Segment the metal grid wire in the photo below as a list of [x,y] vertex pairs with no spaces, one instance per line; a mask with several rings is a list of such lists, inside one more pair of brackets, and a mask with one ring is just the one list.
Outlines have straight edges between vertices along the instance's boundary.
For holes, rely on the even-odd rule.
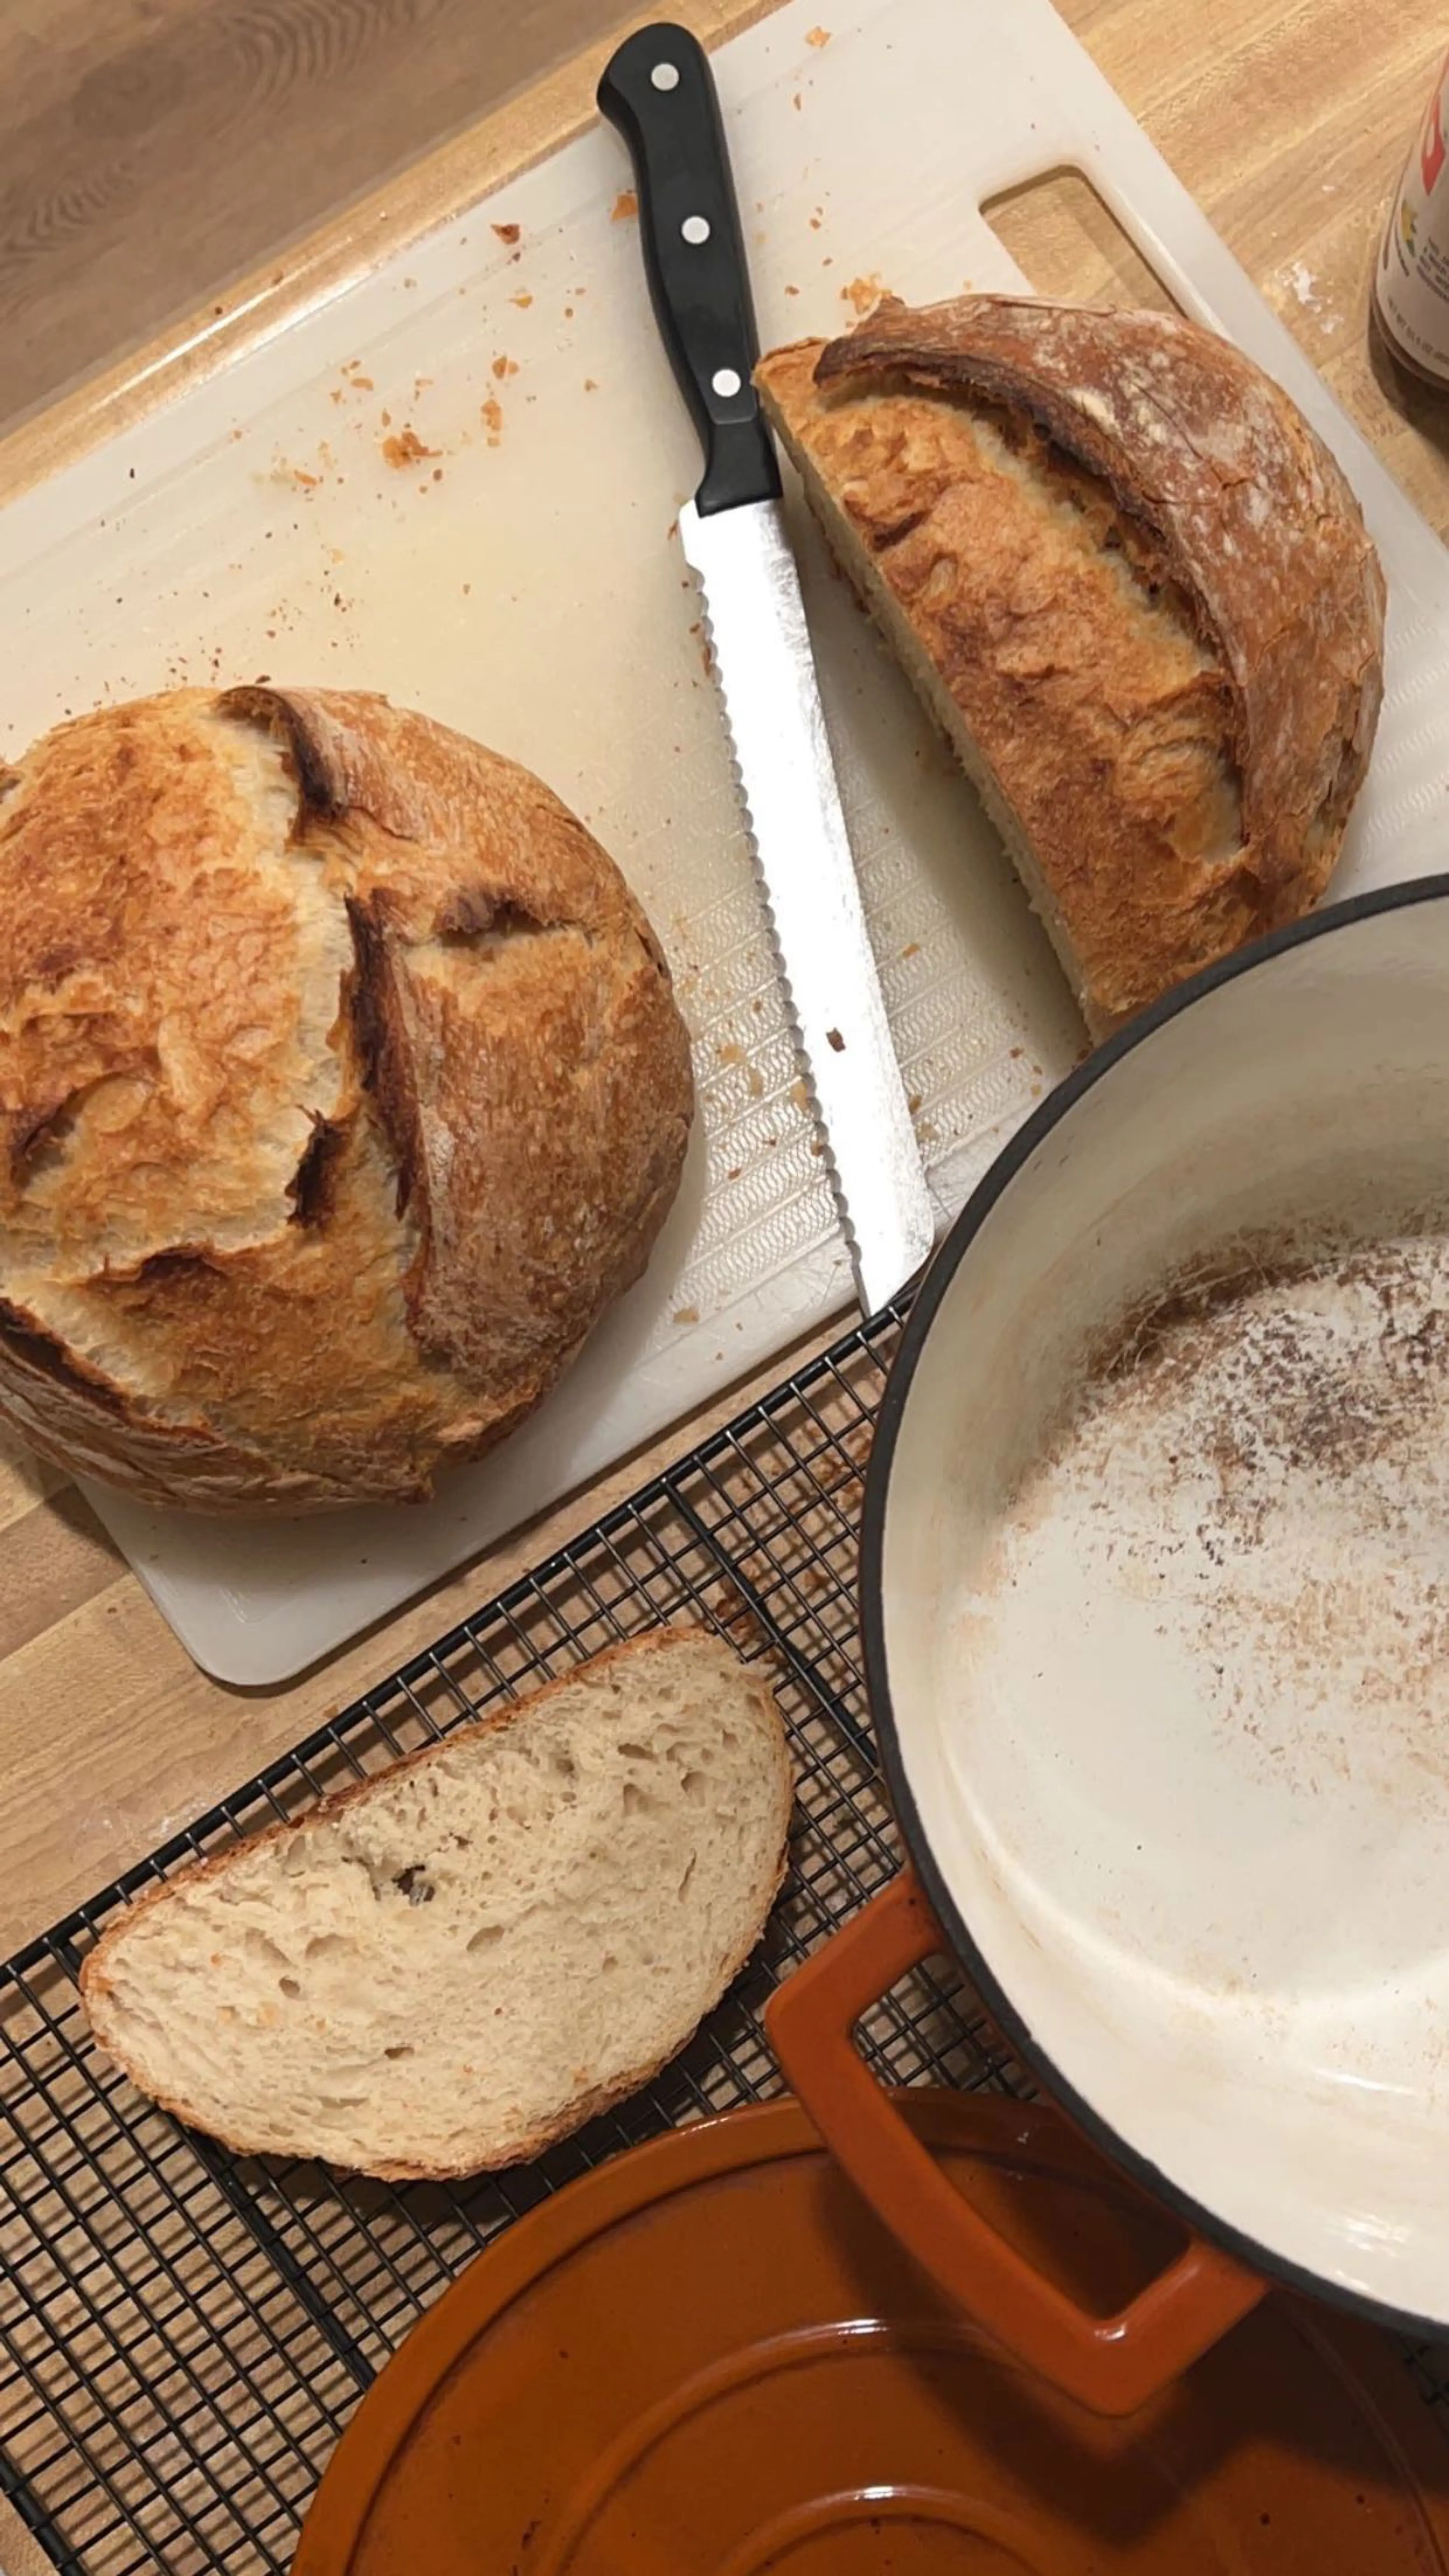
[[[897,1326],[889,1316],[856,1332],[42,1939],[0,1974],[0,2482],[66,2576],[282,2570],[290,2564],[301,2516],[348,2414],[420,2314],[509,2221],[592,2165],[656,2132],[780,2090],[759,2017],[771,1988],[893,1873],[900,1857],[870,1734],[856,1640],[855,1553],[862,1471]],[[119,1903],[194,1856],[221,1848],[619,1639],[689,1614],[714,1624],[748,1657],[768,1656],[792,1740],[798,1787],[791,1874],[760,1953],[680,2059],[638,2097],[530,2167],[460,2185],[388,2186],[302,2164],[240,2158],[191,2135],[145,2102],[91,2047],[74,1980],[83,1953]],[[882,2000],[861,2035],[888,2080],[1031,2091],[952,1967],[930,1961]],[[1426,2399],[1449,2398],[1449,2369],[1422,2348],[1407,2357]]]

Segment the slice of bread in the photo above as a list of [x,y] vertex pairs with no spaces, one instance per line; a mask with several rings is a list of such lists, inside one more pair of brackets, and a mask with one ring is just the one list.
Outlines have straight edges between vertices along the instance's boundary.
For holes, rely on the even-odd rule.
[[754,1950],[783,1876],[793,1786],[783,1724],[767,1681],[703,1628],[674,1628],[614,1648],[500,1714],[469,1725],[291,1822],[196,1865],[151,1892],[110,1927],[85,1962],[80,1981],[96,2039],[141,2088],[181,2118],[245,2152],[319,2159],[391,2179],[459,2175],[527,2159],[640,2087],[678,2052]]

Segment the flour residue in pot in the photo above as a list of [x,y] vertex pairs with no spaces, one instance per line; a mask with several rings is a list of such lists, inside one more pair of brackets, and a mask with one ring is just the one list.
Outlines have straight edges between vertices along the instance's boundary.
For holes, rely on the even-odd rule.
[[1093,1450],[1105,1480],[1124,1450],[1134,1451],[1140,1483],[1132,1562],[1221,1684],[1222,1711],[1270,1761],[1311,1788],[1321,1771],[1410,1763],[1449,1783],[1449,1241],[1437,1235],[1381,1243],[1315,1262],[1280,1263],[1186,1290],[1137,1324],[1100,1378],[1056,1463],[1086,1469]]
[[1124,1948],[1206,1997],[1251,1987],[1262,2001],[1348,1976],[1418,1968],[1449,1939],[1449,1880],[1432,1856],[1449,1838],[1449,1233],[1437,1229],[1363,1244],[1249,1250],[1199,1268],[1123,1320],[1078,1373],[1074,1393],[1007,1498],[957,1600],[953,1631],[962,1687],[953,1768],[1000,1864],[1029,1880],[1044,1918],[1067,1906],[1080,1938]]
[[1174,1630],[1209,1684],[1219,1712],[1274,1767],[1311,1792],[1327,1774],[1408,1764],[1449,1785],[1449,1240],[1436,1232],[1308,1257],[1262,1257],[1194,1277],[1127,1321],[1088,1370],[1080,1401],[1023,1483],[993,1561],[989,1590],[1030,1599],[1066,1551],[1099,1603],[1122,1591],[1157,1610],[1159,1634]]

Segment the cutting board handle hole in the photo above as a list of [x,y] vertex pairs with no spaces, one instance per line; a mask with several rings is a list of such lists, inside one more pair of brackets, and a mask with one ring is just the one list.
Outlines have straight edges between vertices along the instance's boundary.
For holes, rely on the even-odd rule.
[[1038,293],[1053,298],[1177,312],[1179,305],[1085,175],[1073,166],[1060,166],[993,196],[981,208],[982,216]]

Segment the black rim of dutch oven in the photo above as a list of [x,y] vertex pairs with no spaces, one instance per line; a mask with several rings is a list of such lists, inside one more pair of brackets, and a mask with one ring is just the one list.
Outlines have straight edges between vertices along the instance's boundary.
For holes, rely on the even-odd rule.
[[1397,2308],[1317,2275],[1244,2235],[1162,2173],[1069,2083],[991,1970],[945,1882],[906,1776],[889,1689],[883,1601],[884,1530],[895,1451],[914,1378],[931,1329],[964,1257],[988,1215],[1037,1148],[1083,1096],[1157,1030],[1228,981],[1283,952],[1382,913],[1449,898],[1449,874],[1442,873],[1353,896],[1265,936],[1180,985],[1104,1043],[1048,1095],[1003,1148],[955,1221],[928,1266],[905,1321],[883,1395],[867,1472],[860,1552],[862,1629],[868,1696],[896,1818],[942,1930],[1003,2034],[1060,2105],[1108,2158],[1196,2233],[1218,2244],[1262,2276],[1400,2333],[1440,2337],[1449,2323]]

